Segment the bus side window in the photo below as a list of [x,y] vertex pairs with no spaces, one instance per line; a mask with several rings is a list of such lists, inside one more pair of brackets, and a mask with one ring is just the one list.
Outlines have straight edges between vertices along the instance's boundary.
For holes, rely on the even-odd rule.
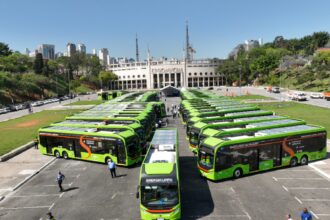
[[109,152],[109,154],[114,155],[118,154],[117,153],[117,150],[115,141],[104,140],[102,141],[104,152]]

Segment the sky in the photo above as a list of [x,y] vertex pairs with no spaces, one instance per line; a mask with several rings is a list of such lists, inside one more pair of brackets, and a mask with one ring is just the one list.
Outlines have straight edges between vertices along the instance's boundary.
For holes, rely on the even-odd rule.
[[156,58],[165,57],[183,58],[185,41],[185,26],[188,21],[190,42],[196,51],[195,58],[226,58],[229,52],[238,44],[246,40],[262,38],[264,42],[271,42],[277,36],[281,35],[288,39],[293,38],[299,38],[317,31],[330,31],[330,0],[324,0],[176,0],[65,0],[0,0],[0,41],[9,44],[10,48],[24,53],[26,47],[33,51],[40,44],[54,44],[56,52],[64,52],[68,42],[86,44],[87,52],[91,53],[93,48],[108,48],[111,57],[135,57],[135,36],[138,34],[140,59],[146,59],[148,47],[152,56]]

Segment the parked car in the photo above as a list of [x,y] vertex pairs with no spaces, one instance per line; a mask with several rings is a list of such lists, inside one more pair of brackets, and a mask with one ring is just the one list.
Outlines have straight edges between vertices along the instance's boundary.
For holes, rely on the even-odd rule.
[[16,104],[14,105],[10,105],[9,107],[11,111],[17,111],[21,110],[25,108],[23,104]]
[[310,98],[315,99],[322,99],[323,97],[324,96],[320,93],[311,93]]
[[0,109],[0,114],[4,114],[10,112],[10,108],[9,107],[1,106]]
[[273,87],[272,90],[273,93],[280,93],[280,88],[278,87]]
[[301,101],[306,101],[307,99],[307,97],[305,93],[301,92],[296,92],[298,93],[294,93],[292,97],[292,100]]

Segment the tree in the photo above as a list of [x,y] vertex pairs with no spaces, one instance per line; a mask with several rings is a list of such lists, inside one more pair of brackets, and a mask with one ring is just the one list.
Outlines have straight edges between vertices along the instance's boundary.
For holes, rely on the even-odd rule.
[[118,76],[112,72],[108,71],[101,71],[99,74],[99,78],[101,82],[103,85],[107,85],[107,88],[109,88],[109,85],[114,81],[118,79]]
[[7,44],[0,42],[0,57],[3,56],[7,56],[11,54],[12,54],[12,52]]
[[43,72],[43,68],[44,64],[43,61],[43,57],[41,53],[37,53],[35,59],[33,68],[35,73],[37,74],[41,74]]

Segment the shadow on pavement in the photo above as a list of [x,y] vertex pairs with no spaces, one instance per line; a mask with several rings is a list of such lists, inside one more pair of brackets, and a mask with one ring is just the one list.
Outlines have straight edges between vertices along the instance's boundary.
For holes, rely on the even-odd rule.
[[196,166],[196,157],[190,156],[186,157],[180,157],[180,173],[181,193],[182,215],[182,219],[197,219],[211,214],[214,208],[214,204],[208,184],[207,180],[200,177],[198,170]]
[[71,188],[64,189],[63,192],[66,192],[74,190],[79,189],[79,187],[69,187]]

